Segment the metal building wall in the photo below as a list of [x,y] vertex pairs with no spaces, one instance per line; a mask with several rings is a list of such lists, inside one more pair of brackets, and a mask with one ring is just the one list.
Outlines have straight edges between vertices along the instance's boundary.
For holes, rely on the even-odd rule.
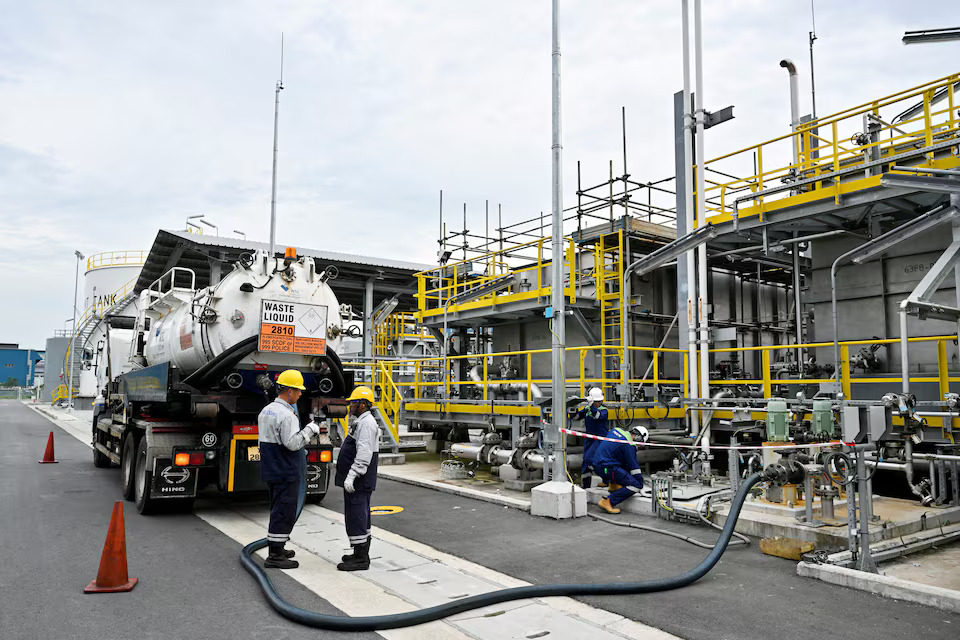
[[[949,228],[943,227],[898,245],[883,258],[861,265],[847,265],[838,271],[837,284],[839,340],[853,340],[900,337],[898,314],[899,305],[914,288],[951,240]],[[819,342],[833,341],[830,277],[830,266],[838,256],[865,242],[857,237],[814,241],[812,246],[813,274],[805,302],[812,309],[815,320],[814,341]],[[911,343],[910,352],[910,371],[916,373],[934,374],[937,370],[936,343]],[[954,335],[958,329],[955,323],[909,317],[908,330],[910,336]],[[883,371],[899,376],[900,366],[899,346],[880,348],[877,354],[883,364]],[[951,306],[956,304],[954,278],[947,277],[933,299]],[[947,356],[953,370],[958,368],[958,348],[948,341]],[[833,361],[832,348],[817,349],[818,362],[824,363]]]
[[68,337],[56,337],[46,339],[45,354],[45,373],[44,382],[41,392],[41,400],[49,402],[52,392],[64,381],[60,378],[63,373],[63,363],[70,340]]

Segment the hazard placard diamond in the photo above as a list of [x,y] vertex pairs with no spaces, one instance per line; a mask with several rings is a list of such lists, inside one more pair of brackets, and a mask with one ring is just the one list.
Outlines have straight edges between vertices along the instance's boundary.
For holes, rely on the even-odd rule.
[[315,309],[311,308],[300,317],[298,321],[303,328],[311,335],[315,333],[325,325],[325,320]]

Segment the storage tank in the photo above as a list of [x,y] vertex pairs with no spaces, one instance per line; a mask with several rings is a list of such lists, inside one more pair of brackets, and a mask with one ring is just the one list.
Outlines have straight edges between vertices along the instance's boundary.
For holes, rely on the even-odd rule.
[[81,312],[93,306],[100,313],[122,299],[124,293],[132,291],[145,259],[146,251],[112,251],[95,254],[87,258],[87,268],[84,279],[84,297]]
[[339,301],[326,280],[336,276],[335,267],[319,273],[313,258],[296,258],[294,252],[283,259],[258,252],[244,255],[216,285],[196,291],[193,271],[183,268],[174,268],[140,293],[140,306],[150,320],[143,349],[145,364],[152,365],[171,362],[185,377],[220,359],[243,352],[245,363],[319,370],[318,356],[327,357],[339,347],[342,332]]

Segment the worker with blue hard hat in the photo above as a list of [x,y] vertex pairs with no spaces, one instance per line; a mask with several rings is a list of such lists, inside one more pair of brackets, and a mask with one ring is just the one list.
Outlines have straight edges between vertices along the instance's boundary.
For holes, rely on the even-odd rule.
[[[603,392],[599,387],[594,387],[589,390],[587,400],[589,404],[578,411],[575,415],[575,419],[583,420],[585,433],[596,436],[606,436],[609,430],[608,421],[608,409],[603,406],[604,398]],[[598,441],[591,438],[584,438],[583,459],[581,473],[581,486],[586,489],[590,488],[594,472],[591,466],[592,457],[591,452]]]
[[354,389],[348,399],[352,420],[346,437],[340,449],[336,465],[335,485],[344,488],[344,512],[346,532],[353,552],[342,557],[342,562],[336,566],[341,571],[368,570],[370,563],[369,557],[371,520],[370,507],[372,493],[376,488],[379,442],[379,426],[371,411],[375,401],[374,391],[368,386],[359,386]]
[[598,506],[609,513],[620,513],[617,505],[630,497],[639,493],[643,487],[642,471],[637,460],[635,443],[645,443],[649,437],[646,427],[636,426],[629,429],[613,428],[605,436],[609,440],[599,440],[592,450],[591,457],[592,465],[597,474],[610,485],[621,485],[616,490],[611,489],[610,494],[599,501]]
[[276,379],[277,397],[258,414],[258,438],[261,478],[268,486],[271,510],[268,528],[268,555],[263,566],[269,568],[293,569],[299,566],[298,562],[291,559],[296,552],[284,548],[296,521],[300,485],[304,471],[301,452],[309,441],[319,433],[320,427],[312,421],[301,429],[297,404],[305,388],[302,373],[291,369],[282,372]]

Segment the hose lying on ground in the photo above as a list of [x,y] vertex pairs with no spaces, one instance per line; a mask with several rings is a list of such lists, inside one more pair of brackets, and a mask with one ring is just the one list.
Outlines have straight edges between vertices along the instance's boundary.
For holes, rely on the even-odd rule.
[[268,546],[265,538],[248,544],[241,552],[241,563],[259,584],[270,605],[284,617],[310,627],[341,631],[370,631],[419,625],[463,612],[513,600],[557,596],[625,595],[665,591],[687,586],[702,577],[715,566],[729,543],[742,506],[750,489],[764,478],[762,474],[754,473],[744,480],[732,502],[729,514],[715,547],[695,568],[677,576],[636,582],[589,584],[534,585],[504,589],[468,597],[456,601],[414,611],[386,615],[357,617],[321,614],[296,607],[287,602],[277,593],[264,569],[252,559],[253,552]]
[[[587,515],[596,520],[618,526],[622,526],[652,532],[673,537],[695,545],[702,548],[711,549],[715,548],[718,543],[714,544],[705,543],[683,534],[667,530],[640,524],[617,520],[591,513]],[[749,544],[742,539],[731,541],[728,546]],[[741,536],[734,531],[734,535]],[[708,523],[713,524],[708,519]]]

